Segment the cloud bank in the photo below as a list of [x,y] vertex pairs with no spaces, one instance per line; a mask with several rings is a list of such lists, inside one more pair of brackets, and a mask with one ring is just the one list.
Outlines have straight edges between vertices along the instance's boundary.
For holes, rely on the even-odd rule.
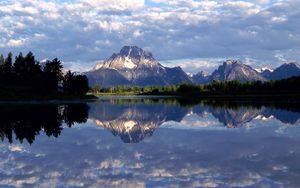
[[298,23],[300,18],[300,9],[294,9],[300,6],[300,0],[243,0],[239,1],[227,0],[223,1],[197,0],[104,0],[100,1],[94,0],[58,0],[36,1],[26,0],[20,1],[14,0],[0,1],[0,52],[5,54],[11,51],[16,54],[20,51],[26,52],[30,50],[37,54],[39,59],[58,57],[66,62],[76,62],[83,66],[89,65],[95,61],[108,58],[114,52],[119,51],[123,45],[136,45],[152,51],[157,60],[182,60],[179,64],[184,64],[186,71],[193,68],[196,60],[185,62],[186,59],[202,59],[197,67],[207,69],[213,65],[201,65],[202,61],[215,63],[215,59],[237,58],[242,59],[253,59],[256,66],[274,66],[283,61],[300,61],[300,27]]

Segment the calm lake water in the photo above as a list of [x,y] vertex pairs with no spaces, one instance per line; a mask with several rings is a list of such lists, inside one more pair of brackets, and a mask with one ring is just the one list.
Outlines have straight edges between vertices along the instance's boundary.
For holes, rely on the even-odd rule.
[[70,103],[12,103],[0,105],[0,132],[2,141],[0,143],[0,187],[300,187],[300,104],[295,102],[215,101],[191,101],[180,99],[168,98],[104,97],[95,102],[85,103],[76,102]]

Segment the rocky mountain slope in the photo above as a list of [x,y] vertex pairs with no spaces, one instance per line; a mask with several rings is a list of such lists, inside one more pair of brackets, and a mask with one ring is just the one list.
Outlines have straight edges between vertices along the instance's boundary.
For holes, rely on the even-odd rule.
[[198,73],[190,76],[190,77],[193,82],[193,83],[200,84],[204,84],[209,82],[210,78],[209,74],[207,72],[201,71]]
[[96,65],[97,68],[92,71],[86,73],[87,77],[89,78],[90,86],[93,86],[97,84],[101,85],[103,87],[107,87],[121,85],[135,85],[139,86],[154,85],[161,85],[161,86],[173,84],[177,84],[183,82],[191,83],[191,81],[186,73],[179,67],[171,68],[165,67],[155,60],[151,52],[146,51],[138,47],[134,46],[124,46],[119,53],[115,53],[101,65]]
[[297,63],[291,62],[293,63],[286,63],[282,65],[275,69],[274,70],[273,72],[266,73],[266,71],[263,75],[268,79],[273,80],[278,80],[288,78],[294,76],[300,76],[300,65]]
[[262,81],[266,81],[268,79],[266,79],[262,76],[255,70],[251,67],[240,62],[238,61],[228,60],[222,64],[218,69],[214,71],[210,77],[210,81],[215,80],[230,81],[234,80],[238,80],[242,82]]

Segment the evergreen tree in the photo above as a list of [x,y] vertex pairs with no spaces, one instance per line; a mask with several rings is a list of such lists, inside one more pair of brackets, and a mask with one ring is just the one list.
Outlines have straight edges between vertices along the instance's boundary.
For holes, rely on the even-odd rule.
[[24,60],[25,64],[25,69],[27,74],[31,74],[35,75],[40,73],[41,69],[38,62],[35,59],[35,57],[32,52],[30,52],[25,56]]
[[86,76],[82,75],[77,75],[69,71],[64,77],[62,63],[56,58],[51,61],[47,61],[42,71],[41,67],[33,54],[34,53],[30,52],[24,57],[22,53],[15,57],[15,61],[13,64],[12,53],[9,53],[6,59],[4,59],[3,55],[0,55],[0,95],[7,97],[12,93],[18,93],[25,96],[28,95],[42,95],[47,94],[55,96],[59,91],[60,84],[61,86],[62,84],[64,93],[70,95],[85,95],[89,88],[88,85],[88,80]]
[[52,92],[57,92],[58,90],[59,83],[61,82],[63,78],[63,74],[62,69],[63,67],[60,61],[56,58],[51,61],[47,61],[44,68],[45,79],[45,83],[47,87],[47,91]]
[[71,93],[72,87],[72,83],[74,78],[74,74],[69,70],[65,75],[63,81],[63,91],[68,94]]
[[18,76],[23,76],[25,72],[26,69],[24,56],[23,55],[21,51],[18,56],[15,57],[14,70],[15,74]]
[[7,58],[5,60],[4,57],[1,53],[0,58],[0,82],[1,86],[3,86],[10,85],[11,83],[11,73],[12,59],[12,55],[13,54],[9,53]]
[[4,65],[5,61],[3,54],[1,54],[0,57],[0,66]]
[[4,67],[5,60],[3,55],[1,53],[0,58],[0,86],[3,86],[5,84]]
[[5,60],[4,67],[4,71],[6,75],[8,75],[12,73],[12,58],[13,56],[11,52],[9,52],[7,58]]
[[87,92],[88,92],[89,87],[88,86],[88,80],[86,76],[84,75],[76,75],[70,71],[68,71],[64,77],[63,83],[63,87],[64,91],[66,94],[77,95],[83,95]]

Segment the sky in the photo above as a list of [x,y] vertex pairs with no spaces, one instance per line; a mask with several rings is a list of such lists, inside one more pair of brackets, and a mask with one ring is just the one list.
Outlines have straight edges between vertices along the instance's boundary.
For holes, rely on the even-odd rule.
[[0,0],[0,53],[7,54],[10,50],[16,55],[21,51],[25,53],[32,51],[39,60],[47,58],[51,59],[57,57],[69,68],[83,71],[92,68],[96,62],[107,59],[115,52],[119,52],[123,45],[135,45],[152,52],[155,58],[166,66],[181,66],[186,72],[197,72],[201,70],[210,72],[227,59],[239,59],[255,67],[275,67],[284,62],[300,61],[300,8],[300,0],[244,0],[238,1],[230,0],[122,0]]

